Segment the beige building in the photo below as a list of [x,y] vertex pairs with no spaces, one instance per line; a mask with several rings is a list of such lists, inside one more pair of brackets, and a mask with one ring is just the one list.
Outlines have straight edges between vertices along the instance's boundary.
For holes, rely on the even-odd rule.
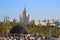
[[30,24],[38,25],[40,23],[38,21],[32,20],[31,20]]
[[20,16],[20,23],[23,23],[28,24],[29,22],[30,16],[27,11],[26,8],[27,7],[25,7],[22,14]]
[[9,16],[5,16],[4,19],[4,23],[10,22]]

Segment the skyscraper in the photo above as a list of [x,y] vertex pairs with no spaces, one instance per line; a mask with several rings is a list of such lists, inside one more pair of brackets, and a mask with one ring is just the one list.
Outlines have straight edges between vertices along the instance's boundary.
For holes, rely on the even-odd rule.
[[28,13],[26,9],[26,7],[24,7],[23,13],[24,14],[20,15],[20,23],[23,23],[28,24],[29,23],[29,19],[30,15]]

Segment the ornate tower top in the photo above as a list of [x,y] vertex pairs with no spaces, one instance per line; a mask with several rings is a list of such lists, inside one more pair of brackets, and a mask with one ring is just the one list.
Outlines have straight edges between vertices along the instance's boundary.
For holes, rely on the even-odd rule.
[[27,12],[26,8],[26,4],[24,4],[25,8],[24,6],[24,12],[26,13]]

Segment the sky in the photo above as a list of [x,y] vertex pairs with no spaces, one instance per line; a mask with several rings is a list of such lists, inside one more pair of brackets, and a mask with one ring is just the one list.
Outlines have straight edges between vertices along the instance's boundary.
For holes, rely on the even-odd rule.
[[22,12],[23,12],[25,5],[26,3],[26,6],[27,10],[30,15],[30,19],[40,20],[47,19],[60,19],[60,0],[0,0],[0,21],[3,21],[4,20],[4,16],[9,16],[10,20],[13,20],[14,18],[18,20],[19,22],[20,17],[19,17]]

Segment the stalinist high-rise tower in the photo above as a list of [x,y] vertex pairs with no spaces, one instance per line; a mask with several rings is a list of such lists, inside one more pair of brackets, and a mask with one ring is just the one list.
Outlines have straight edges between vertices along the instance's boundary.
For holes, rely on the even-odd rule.
[[20,23],[22,23],[29,24],[29,20],[30,16],[27,11],[25,6],[22,14],[20,14]]

